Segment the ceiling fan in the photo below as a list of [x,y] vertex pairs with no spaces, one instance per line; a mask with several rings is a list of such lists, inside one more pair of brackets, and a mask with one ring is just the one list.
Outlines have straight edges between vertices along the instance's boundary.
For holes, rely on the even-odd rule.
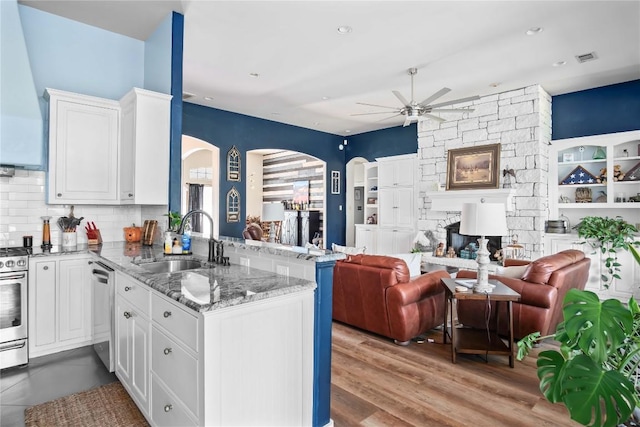
[[414,100],[414,77],[417,73],[417,68],[409,68],[408,73],[411,77],[411,102],[407,101],[401,93],[395,90],[391,92],[404,104],[402,108],[357,102],[361,105],[386,108],[394,111],[375,112],[352,114],[352,116],[379,114],[387,114],[396,113],[392,116],[381,119],[386,120],[402,115],[406,116],[403,128],[412,123],[420,121],[422,117],[427,117],[442,123],[447,120],[430,113],[437,112],[473,112],[474,110],[470,108],[440,108],[450,105],[475,100],[480,98],[478,95],[435,104],[429,104],[452,90],[445,87],[430,96],[419,103]]

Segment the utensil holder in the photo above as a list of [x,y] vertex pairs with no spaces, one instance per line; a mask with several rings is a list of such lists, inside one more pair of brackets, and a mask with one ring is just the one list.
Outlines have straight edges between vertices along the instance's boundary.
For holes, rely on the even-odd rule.
[[77,233],[75,232],[62,232],[62,247],[73,247],[77,246]]

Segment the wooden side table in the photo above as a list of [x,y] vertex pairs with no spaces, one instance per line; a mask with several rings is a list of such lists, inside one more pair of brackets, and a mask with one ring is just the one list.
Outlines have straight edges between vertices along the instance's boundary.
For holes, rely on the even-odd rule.
[[[452,351],[452,362],[456,363],[456,353],[475,354],[493,354],[508,355],[510,368],[514,368],[514,348],[512,302],[519,301],[521,295],[497,280],[489,280],[491,284],[495,285],[493,292],[488,294],[474,292],[470,290],[466,292],[456,292],[456,286],[455,279],[444,278],[440,280],[444,287],[447,300],[445,307],[444,314],[443,343],[447,343],[447,335],[450,335]],[[492,303],[492,310],[497,310],[497,306],[494,302],[504,301],[508,304],[507,317],[509,336],[507,344],[498,336],[497,332],[490,332],[486,330],[467,328],[456,328],[454,324],[454,316],[453,311],[457,301],[462,299],[488,301]],[[452,326],[447,328],[447,320],[448,316]]]

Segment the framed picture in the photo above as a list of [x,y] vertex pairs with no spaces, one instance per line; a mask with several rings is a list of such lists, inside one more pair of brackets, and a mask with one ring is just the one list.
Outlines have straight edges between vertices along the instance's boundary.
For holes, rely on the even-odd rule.
[[293,189],[292,187],[293,195],[293,202],[300,204],[309,204],[309,188],[310,182],[307,180],[304,181],[297,181],[293,182]]
[[574,154],[572,153],[563,153],[562,157],[562,161],[565,162],[573,162],[574,160]]
[[448,150],[447,171],[447,190],[485,189],[499,187],[499,164],[501,148],[500,144],[493,144],[489,145],[479,146]]

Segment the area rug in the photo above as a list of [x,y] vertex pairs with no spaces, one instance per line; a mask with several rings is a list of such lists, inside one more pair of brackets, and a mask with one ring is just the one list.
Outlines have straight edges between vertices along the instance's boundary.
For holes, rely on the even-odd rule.
[[102,427],[106,426],[113,427],[140,427],[149,425],[119,381],[86,391],[64,397],[25,409],[25,427],[63,426]]

